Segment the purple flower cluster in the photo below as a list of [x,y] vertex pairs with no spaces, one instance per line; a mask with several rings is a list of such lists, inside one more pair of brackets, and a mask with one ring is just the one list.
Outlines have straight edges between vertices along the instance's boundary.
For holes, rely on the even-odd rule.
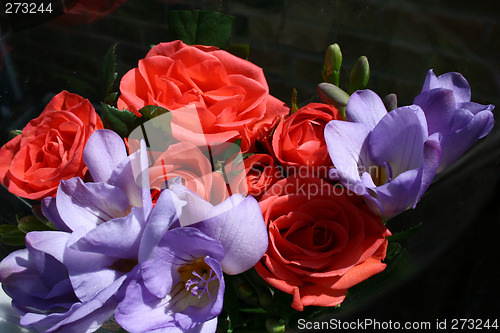
[[94,181],[85,183],[79,177],[60,182],[56,198],[45,198],[42,207],[43,213],[60,231],[28,233],[26,237],[27,248],[12,253],[0,263],[0,281],[5,291],[12,299],[12,305],[21,316],[21,324],[41,332],[93,332],[114,316],[117,322],[129,332],[215,332],[218,317],[222,309],[224,290],[224,274],[238,274],[254,266],[266,251],[268,242],[266,228],[258,203],[254,198],[234,195],[215,207],[177,182],[163,191],[153,208],[149,186],[147,150],[143,142],[140,150],[128,157],[122,139],[112,131],[100,130],[92,135],[84,149],[84,160]]
[[325,127],[325,136],[330,156],[335,167],[331,172],[331,178],[339,180],[345,187],[364,198],[373,211],[384,217],[390,218],[416,205],[431,183],[436,174],[452,164],[475,142],[489,133],[494,125],[493,105],[483,105],[472,102],[470,86],[464,77],[458,73],[447,73],[438,77],[430,70],[427,74],[421,93],[415,98],[413,105],[400,107],[388,113],[379,96],[369,90],[356,91],[349,99],[346,109],[346,121],[333,120]]

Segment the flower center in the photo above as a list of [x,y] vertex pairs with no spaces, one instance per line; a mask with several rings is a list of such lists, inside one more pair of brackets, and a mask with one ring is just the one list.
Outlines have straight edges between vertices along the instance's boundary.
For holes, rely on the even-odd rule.
[[138,263],[139,262],[135,259],[119,259],[113,263],[109,268],[110,268],[116,271],[126,273],[130,272]]
[[376,186],[381,186],[392,180],[392,174],[391,176],[392,171],[387,163],[385,167],[376,165],[371,165],[369,168],[369,173],[373,181]]
[[212,300],[209,290],[209,286],[212,281],[216,281],[218,279],[215,273],[211,268],[203,259],[199,258],[191,264],[185,265],[178,270],[181,275],[181,280],[184,285],[185,290],[191,293],[191,295],[196,296],[199,300],[203,295],[207,294],[208,298]]

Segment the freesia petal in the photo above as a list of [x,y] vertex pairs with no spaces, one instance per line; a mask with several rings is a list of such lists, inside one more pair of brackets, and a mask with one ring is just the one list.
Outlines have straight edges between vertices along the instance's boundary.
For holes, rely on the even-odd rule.
[[172,225],[178,218],[177,211],[180,211],[185,204],[185,202],[180,200],[172,191],[166,189],[160,195],[146,225],[142,238],[139,251],[139,262],[144,262],[150,258],[157,257],[156,248],[162,238]]
[[114,257],[132,259],[136,259],[138,254],[140,238],[142,234],[144,224],[142,208],[133,207],[130,213],[126,216],[122,218],[116,218],[100,225],[90,231],[73,245],[73,248],[77,248],[81,251],[99,253]]
[[456,103],[469,102],[471,99],[471,90],[469,84],[465,78],[459,73],[455,72],[446,73],[441,75],[437,78],[439,86],[434,88],[443,88],[452,90],[455,98]]
[[130,332],[154,332],[155,328],[161,332],[165,332],[170,329],[175,332],[175,323],[168,326],[163,323],[173,321],[172,313],[166,313],[165,309],[168,299],[159,300],[156,296],[149,292],[143,284],[136,280],[133,280],[126,288],[126,296],[118,305],[116,309],[115,316],[118,323],[125,329]]
[[37,232],[29,232],[26,236],[26,242],[28,247],[50,255],[63,264],[63,257],[64,251],[70,236],[70,234],[65,232],[55,231],[49,231]]
[[420,106],[423,111],[424,111],[427,122],[428,130],[430,134],[438,132],[442,133],[443,135],[447,135],[451,128],[451,123],[452,123],[455,111],[455,99],[452,91],[448,89],[438,88],[423,92],[414,99],[414,104]]
[[[441,144],[442,149],[440,166],[439,168],[439,172],[443,170],[454,162],[464,153],[481,137],[487,134],[492,129],[494,122],[493,113],[489,111],[481,111],[475,115],[471,121],[466,126],[459,130],[451,132],[448,137],[444,138]],[[457,116],[464,116],[464,113],[457,113]]]
[[338,171],[356,182],[360,180],[359,172],[359,168],[367,167],[373,164],[368,156],[367,145],[369,136],[371,131],[370,127],[364,124],[353,123],[342,121],[333,120],[326,125],[324,134],[331,160]]
[[358,90],[351,95],[348,101],[346,109],[346,117],[347,121],[351,122],[364,124],[373,129],[379,121],[388,113],[380,97],[374,92],[370,90]]
[[41,205],[42,213],[58,230],[68,232],[72,231],[61,218],[57,209],[56,202],[56,197],[47,197],[42,200]]
[[403,172],[394,179],[391,182],[373,189],[373,199],[377,201],[379,206],[382,207],[380,214],[382,216],[388,218],[392,217],[414,206],[420,193],[422,174],[422,168]]
[[83,156],[84,163],[86,164],[95,182],[107,182],[116,166],[127,157],[126,149],[123,141],[119,135],[110,130],[102,129],[103,130],[98,130],[91,135],[84,149]]
[[225,250],[219,242],[208,236],[196,228],[190,227],[179,227],[171,230],[167,232],[158,245],[158,257],[165,261],[169,260],[173,263],[178,264],[186,264],[198,258],[202,258],[206,256],[210,256],[216,260],[221,261],[224,257]]
[[[125,280],[126,276],[123,276],[115,281],[106,288],[98,293],[93,299],[83,303],[75,303],[71,309],[67,313],[63,313],[54,326],[45,332],[60,332],[64,331],[75,332],[81,332],[88,333],[93,332],[103,325],[112,315],[116,306],[117,301],[113,298]],[[69,328],[64,326],[68,324],[72,325]],[[27,322],[30,318],[22,318]]]
[[[225,273],[233,275],[241,273],[251,268],[257,263],[267,250],[268,242],[267,229],[258,203],[253,197],[249,196],[239,203],[230,209],[224,208],[221,213],[198,224],[196,227],[208,236],[213,238],[221,243],[225,250],[225,255],[221,265]],[[239,195],[233,195],[218,206],[222,206],[231,201],[233,197]]]
[[26,266],[20,263],[30,264],[29,257],[29,253],[27,249],[21,249],[23,250],[18,250],[11,253],[6,256],[0,263],[0,282],[5,283],[5,281],[9,276],[13,274],[22,272],[26,270]]
[[416,201],[413,207],[414,208],[423,195],[427,190],[435,176],[438,170],[441,158],[441,137],[440,133],[436,133],[431,135],[428,140],[424,144],[424,160],[422,170],[422,175],[420,191]]
[[[457,113],[462,111],[467,111],[474,116],[481,112],[490,112],[491,116],[487,124],[484,128],[483,132],[480,134],[479,138],[483,138],[485,136],[490,132],[494,125],[494,118],[492,112],[494,110],[495,106],[491,104],[488,105],[484,105],[472,102],[465,102],[467,103],[462,103],[458,106]],[[453,130],[457,130],[462,128],[469,123],[465,123],[465,120],[470,118],[466,117],[462,117],[456,116],[453,120]],[[464,118],[462,122],[459,119]],[[486,117],[485,113],[482,117]]]
[[423,162],[423,149],[424,143],[427,138],[427,131],[423,111],[417,106],[413,106],[401,107],[392,111],[385,116],[374,129],[371,134],[369,139],[370,153],[371,158],[376,164],[381,166],[388,162],[392,169],[393,178],[408,170],[416,169],[421,167]]
[[80,227],[73,232],[70,237],[64,255],[64,261],[74,288],[75,293],[81,301],[90,300],[96,293],[110,285],[114,281],[122,274],[109,268],[117,259],[100,253],[80,251],[78,248],[73,248],[78,241],[80,239],[86,235],[86,231],[84,227]]
[[437,78],[432,69],[427,72],[425,81],[423,85],[422,92],[428,91],[433,89],[442,88],[452,90],[456,103],[469,102],[471,98],[471,92],[470,87],[467,81],[460,73],[452,72],[444,74],[438,77]]
[[61,181],[57,194],[56,206],[60,216],[67,226],[73,230],[83,225],[87,230],[91,230],[96,226],[113,218],[125,216],[130,206],[129,200],[123,191],[117,187],[112,186],[104,183],[85,183],[79,178],[73,178],[65,181]]
[[212,217],[218,213],[218,211],[214,211],[214,207],[212,204],[205,200],[185,186],[175,184],[169,189],[183,202],[185,202],[185,205],[177,207],[177,213],[179,220],[181,226],[188,226],[194,224]]
[[220,261],[224,256],[224,250],[221,244],[201,232],[197,229],[190,227],[183,227],[170,230],[164,235],[155,252],[157,256],[145,262],[141,267],[141,272],[145,285],[150,292],[159,298],[163,298],[170,292],[173,282],[179,280],[179,274],[178,269],[182,266],[190,263],[198,258],[203,258],[208,255]]
[[152,205],[149,182],[148,163],[147,149],[144,141],[141,141],[141,149],[131,155],[116,166],[112,173],[108,182],[111,185],[117,186],[125,192],[130,201],[131,205],[138,207],[144,207],[145,219],[152,208]]
[[431,69],[427,72],[426,76],[421,92],[427,91],[434,88],[438,87],[439,82],[438,82],[437,78],[432,69]]

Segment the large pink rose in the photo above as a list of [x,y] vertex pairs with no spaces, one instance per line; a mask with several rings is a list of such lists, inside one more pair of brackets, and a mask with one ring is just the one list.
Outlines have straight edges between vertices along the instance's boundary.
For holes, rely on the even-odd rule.
[[30,199],[40,200],[48,196],[55,196],[60,180],[76,177],[83,177],[86,169],[82,156],[85,145],[88,139],[95,130],[104,128],[102,122],[89,101],[75,94],[64,91],[53,97],[53,98],[38,118],[31,120],[22,131],[22,133],[4,145],[0,150],[0,182],[7,187],[10,192],[18,196]]
[[126,109],[135,113],[144,106],[151,105],[160,106],[172,111],[172,129],[174,137],[180,141],[193,143],[199,146],[205,146],[210,143],[233,142],[241,138],[241,152],[247,152],[252,150],[256,141],[269,134],[281,115],[287,114],[288,110],[284,103],[271,96],[262,69],[249,62],[217,48],[204,46],[189,46],[180,41],[159,44],[151,49],[144,59],[140,60],[138,66],[125,74],[120,83],[121,95],[117,103],[119,109]]

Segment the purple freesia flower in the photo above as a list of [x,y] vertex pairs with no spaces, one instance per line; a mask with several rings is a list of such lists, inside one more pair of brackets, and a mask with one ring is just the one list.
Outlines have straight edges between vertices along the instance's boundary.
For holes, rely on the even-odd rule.
[[381,98],[370,90],[362,90],[354,93],[349,99],[346,110],[347,121],[332,120],[325,128],[325,138],[330,156],[335,167],[331,173],[331,177],[339,180],[349,190],[363,197],[372,210],[381,216],[389,218],[415,206],[432,181],[438,167],[440,157],[439,134],[429,135],[424,114],[420,107],[415,105],[401,107],[387,113]]
[[415,98],[414,103],[422,108],[426,116],[429,134],[441,133],[441,160],[438,172],[443,170],[455,161],[475,142],[489,133],[493,127],[494,123],[493,113],[494,105],[483,105],[471,102],[471,89],[466,79],[459,73],[447,73],[436,77],[433,71],[429,69],[421,93]]
[[5,292],[13,299],[12,305],[21,316],[20,324],[32,328],[40,332],[94,332],[107,320],[113,315],[117,302],[114,297],[123,279],[98,292],[92,299],[84,302],[78,299],[73,290],[64,261],[63,255],[70,233],[55,231],[46,232],[29,232],[26,237],[26,249],[16,251],[7,256],[0,264],[0,281]]
[[64,255],[64,259],[75,293],[80,300],[85,301],[93,299],[97,293],[107,288],[131,271],[137,262],[140,240],[152,207],[147,170],[148,166],[147,151],[143,142],[143,148],[128,157],[122,139],[114,132],[107,130],[99,130],[94,133],[88,141],[84,151],[84,160],[95,182],[84,183],[80,178],[74,178],[61,182],[57,192],[57,197],[44,199],[43,214],[60,229],[72,231],[67,243]]
[[119,304],[115,316],[117,322],[130,332],[215,332],[218,316],[222,308],[224,288],[223,272],[230,274],[238,274],[254,266],[266,251],[268,243],[266,227],[257,201],[252,197],[245,198],[237,194],[232,196],[217,206],[213,206],[185,187],[174,183],[171,188],[163,191],[152,212],[142,238],[139,253],[139,266],[132,280],[127,286],[124,300]]
[[136,275],[135,279],[127,286],[125,297],[122,302],[118,305],[115,317],[118,323],[131,333],[146,332],[215,332],[217,324],[217,317],[220,313],[223,305],[224,285],[223,275],[220,263],[224,256],[224,249],[220,243],[204,234],[196,228],[188,227],[180,227],[168,231],[157,246],[155,255],[142,264]]
[[[45,216],[61,231],[30,233],[26,236],[28,249],[14,252],[1,263],[0,274],[4,289],[13,299],[13,303],[22,316],[20,324],[49,332],[93,332],[112,316],[119,299],[118,293],[119,289],[137,263],[140,239],[152,207],[147,169],[148,163],[145,148],[127,157],[124,143],[118,135],[109,130],[99,130],[92,135],[84,149],[84,159],[95,182],[84,183],[79,177],[60,182],[56,198],[48,198],[43,201],[42,209]],[[44,298],[45,303],[33,302],[34,297]],[[60,303],[59,296],[64,296],[65,303]],[[25,281],[24,286],[20,285],[19,281]]]

